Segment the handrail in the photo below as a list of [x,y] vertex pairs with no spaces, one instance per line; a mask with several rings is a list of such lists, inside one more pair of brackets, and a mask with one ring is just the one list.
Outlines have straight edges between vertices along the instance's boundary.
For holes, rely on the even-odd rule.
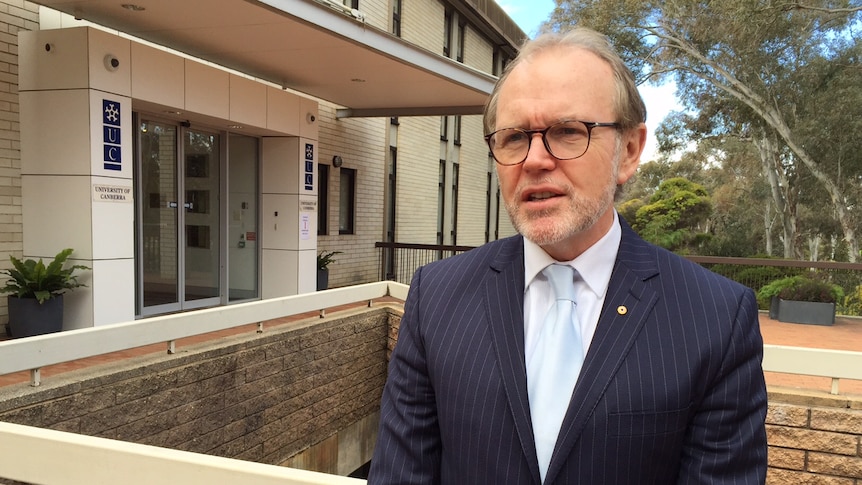
[[839,379],[844,378],[856,380],[862,380],[862,352],[799,347],[764,344],[764,350],[763,367],[764,371],[824,377],[832,378],[831,394],[838,394]]
[[402,300],[406,299],[407,286],[399,283],[384,281],[272,299],[204,309],[195,311],[161,316],[97,327],[80,329],[0,342],[0,375],[26,370],[31,370],[31,385],[40,385],[39,369],[46,366],[162,342],[167,343],[169,352],[174,351],[173,342],[178,339],[255,323],[259,324],[259,332],[264,321],[315,311],[322,311],[326,308],[391,296]]
[[0,477],[30,483],[49,485],[75,485],[85,483],[91,485],[149,485],[168,482],[186,484],[240,483],[244,485],[362,485],[365,480],[190,452],[9,423],[0,422]]

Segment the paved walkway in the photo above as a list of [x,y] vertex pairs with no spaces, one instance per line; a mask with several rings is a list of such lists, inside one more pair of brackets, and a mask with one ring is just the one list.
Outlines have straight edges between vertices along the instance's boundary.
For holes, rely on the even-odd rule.
[[[862,351],[862,318],[848,317],[837,317],[834,326],[825,326],[785,323],[770,319],[765,312],[760,312],[761,329],[765,343],[770,344],[843,350]],[[154,344],[148,346],[126,350],[46,367],[41,372],[42,380],[50,380],[52,376],[69,371],[105,364],[128,358],[154,353],[165,353],[167,344]],[[766,380],[768,385],[829,392],[831,388],[831,379],[825,378],[766,372]],[[240,327],[178,340],[177,345],[178,350],[191,344],[223,338],[228,338],[237,334],[256,332],[256,325],[247,325]],[[0,386],[24,383],[29,382],[29,371],[0,376]],[[862,395],[862,381],[857,381],[842,379],[839,388],[842,394]],[[317,311],[266,322],[265,328],[286,324],[318,316]],[[357,305],[327,309],[327,315],[331,315],[335,312],[364,305]]]

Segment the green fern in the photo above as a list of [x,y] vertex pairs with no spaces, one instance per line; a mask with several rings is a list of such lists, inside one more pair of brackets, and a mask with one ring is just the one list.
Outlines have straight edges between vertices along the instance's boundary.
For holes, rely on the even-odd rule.
[[19,298],[34,298],[41,304],[66,290],[77,288],[85,285],[77,280],[77,275],[73,274],[76,270],[89,270],[89,267],[82,265],[73,265],[67,268],[63,267],[67,259],[72,253],[74,249],[68,248],[59,252],[50,263],[46,266],[41,258],[37,261],[32,259],[22,260],[10,256],[13,268],[0,271],[10,277],[5,287],[0,288],[0,292],[13,294]]

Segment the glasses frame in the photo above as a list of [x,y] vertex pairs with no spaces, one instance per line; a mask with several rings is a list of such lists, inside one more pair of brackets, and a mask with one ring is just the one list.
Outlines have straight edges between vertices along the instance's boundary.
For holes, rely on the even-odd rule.
[[[505,166],[512,166],[522,164],[529,155],[529,151],[535,134],[540,134],[542,139],[543,144],[548,153],[558,160],[570,160],[579,158],[586,154],[590,146],[592,129],[602,127],[612,127],[616,129],[621,129],[622,125],[617,122],[598,122],[569,119],[562,120],[543,129],[526,130],[519,128],[502,128],[484,136],[490,152],[496,163]],[[564,158],[556,156],[550,147],[546,135],[549,130],[562,124],[576,122],[583,124],[587,130],[587,144],[582,154],[573,157]],[[491,139],[494,135],[505,130],[515,130],[527,135],[527,149],[523,157],[520,161],[513,163],[505,163],[500,161],[495,154],[492,146]]]

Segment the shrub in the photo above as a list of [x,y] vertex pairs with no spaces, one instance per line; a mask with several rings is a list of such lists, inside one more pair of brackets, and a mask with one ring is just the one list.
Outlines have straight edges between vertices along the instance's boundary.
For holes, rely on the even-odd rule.
[[840,286],[805,276],[792,276],[773,281],[761,288],[757,295],[758,303],[761,308],[768,308],[771,297],[776,296],[784,300],[833,303],[843,301],[844,293]]

